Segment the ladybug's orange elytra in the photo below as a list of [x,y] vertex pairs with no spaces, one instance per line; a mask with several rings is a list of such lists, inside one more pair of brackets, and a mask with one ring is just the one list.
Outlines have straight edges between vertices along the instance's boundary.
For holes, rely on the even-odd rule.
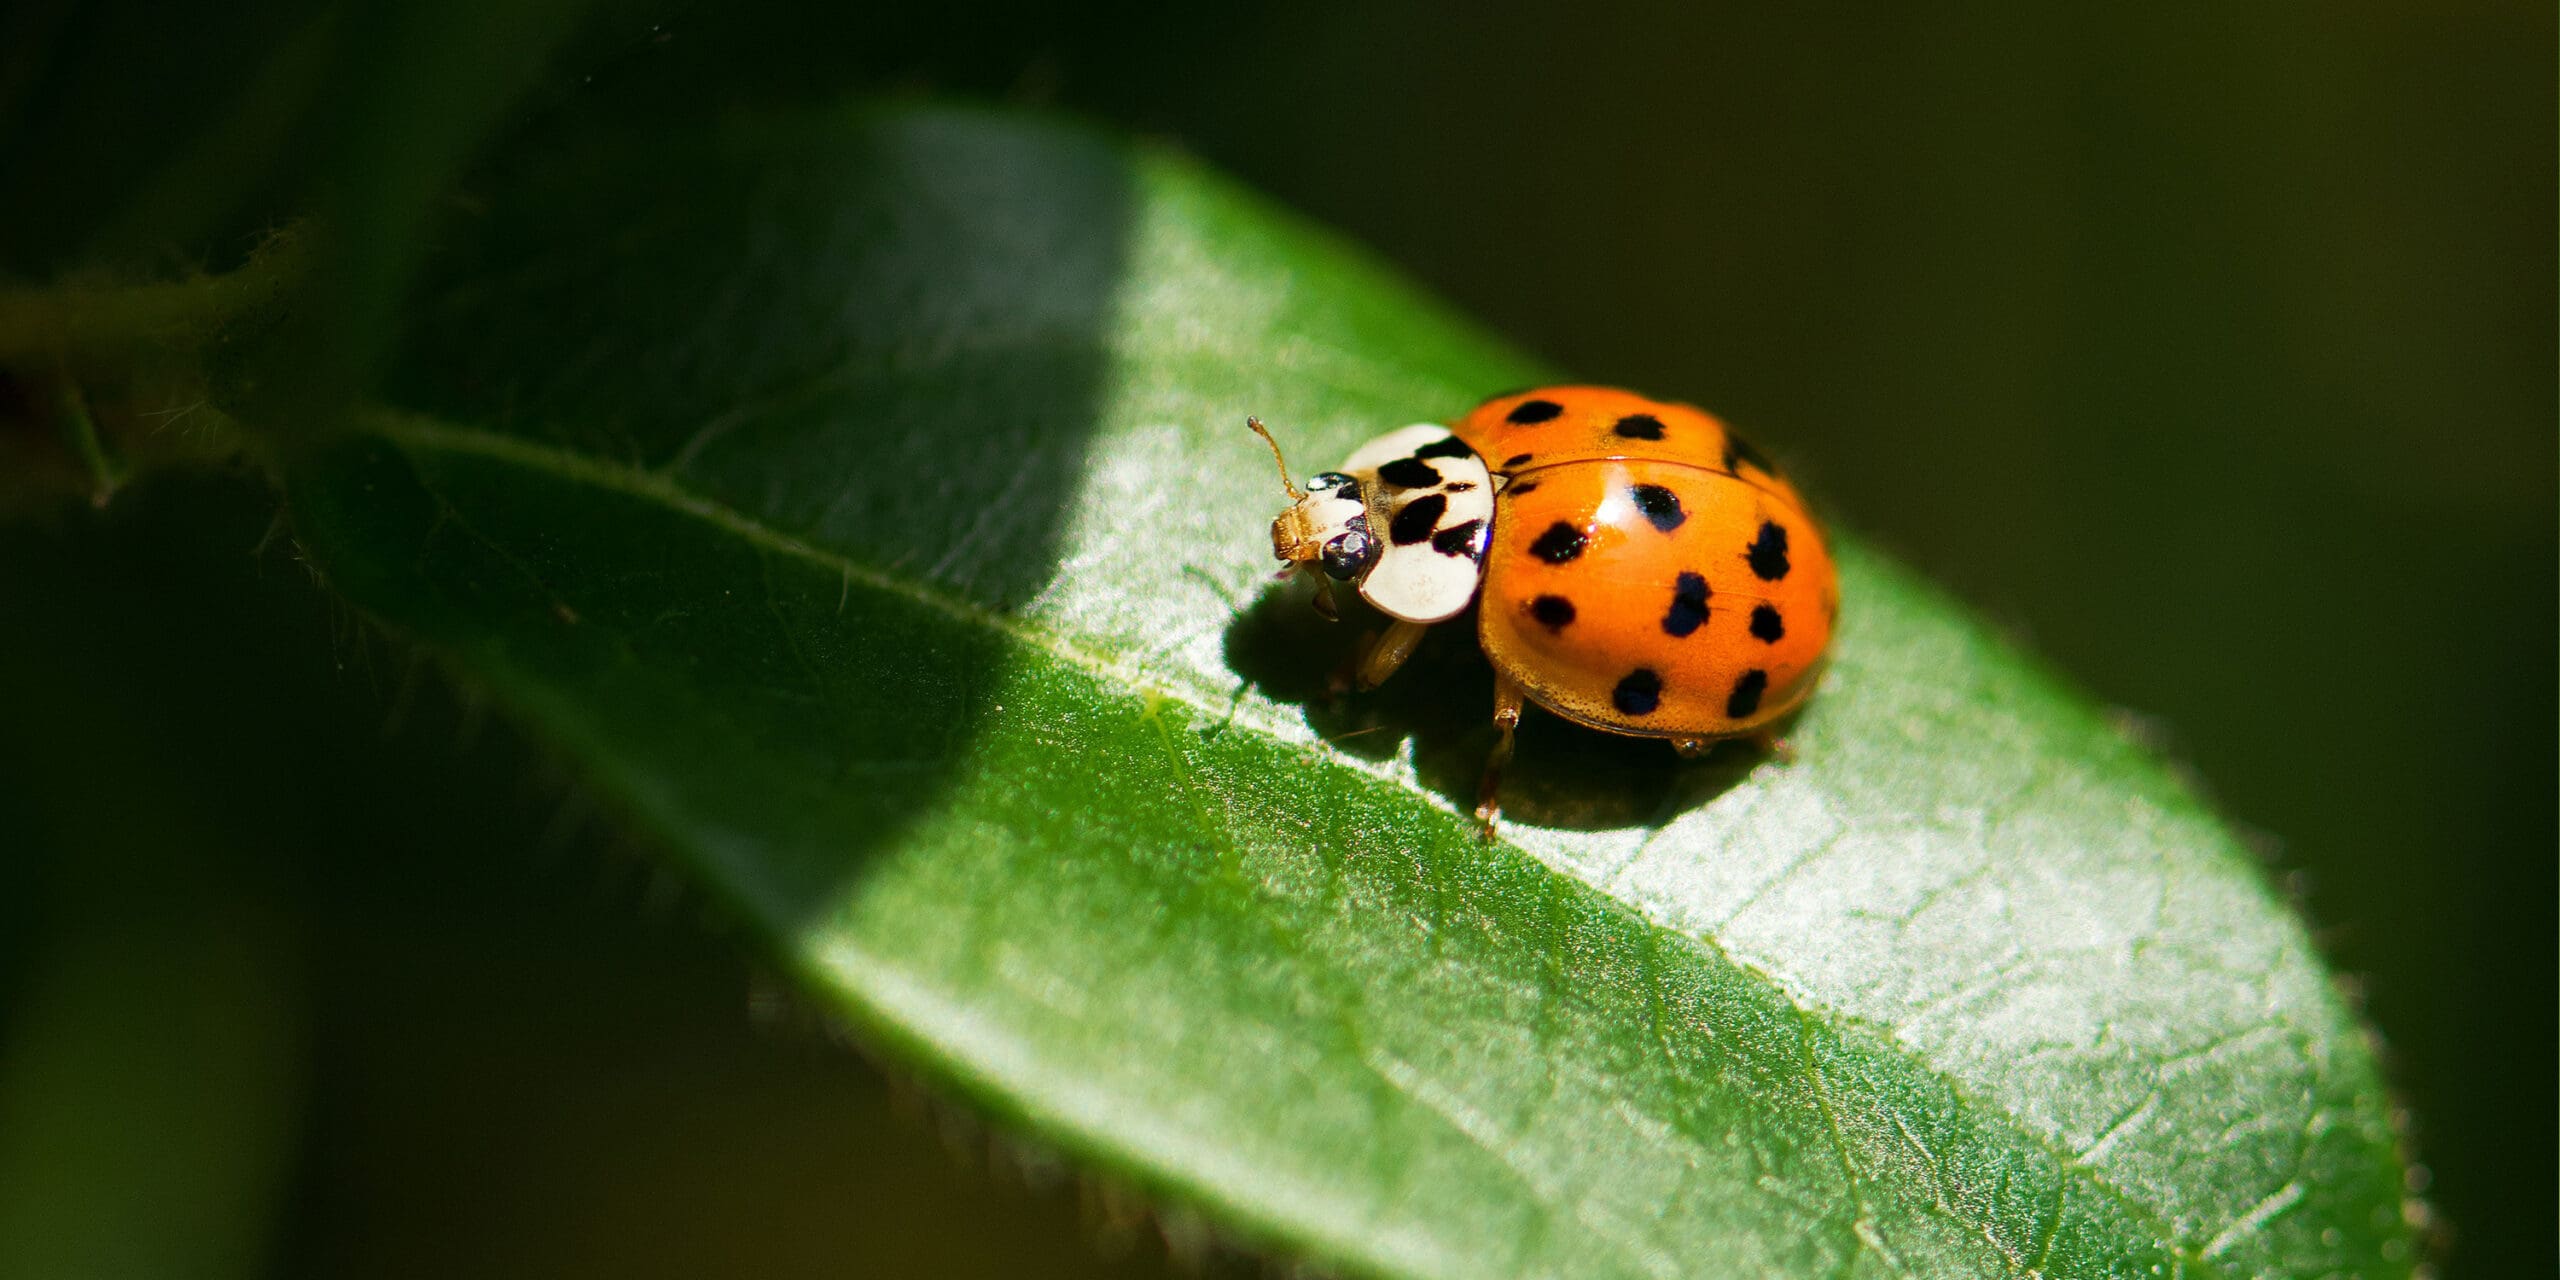
[[1425,423],[1385,435],[1315,482],[1274,525],[1274,551],[1294,568],[1357,584],[1363,597],[1398,621],[1372,643],[1358,670],[1364,688],[1386,678],[1411,650],[1423,627],[1454,615],[1477,596],[1479,638],[1496,672],[1495,722],[1502,736],[1489,763],[1478,813],[1490,833],[1500,776],[1523,700],[1600,731],[1668,740],[1690,755],[1721,739],[1758,735],[1808,698],[1818,680],[1837,613],[1837,575],[1822,536],[1797,492],[1758,451],[1705,411],[1601,386],[1555,386],[1493,397],[1443,429]]

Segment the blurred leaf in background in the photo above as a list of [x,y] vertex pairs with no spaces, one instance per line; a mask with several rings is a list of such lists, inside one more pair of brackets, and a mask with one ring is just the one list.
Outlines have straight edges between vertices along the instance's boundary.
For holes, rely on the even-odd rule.
[[[2552,858],[2551,16],[2547,9],[2148,12],[2139,21],[2023,10],[1925,22],[1812,14],[1598,13],[1569,22],[1523,10],[602,9],[581,27],[566,9],[425,22],[389,10],[274,9],[146,22],[80,6],[36,6],[0,42],[0,252],[19,284],[188,277],[249,262],[289,219],[320,215],[359,261],[220,373],[251,393],[318,366],[271,417],[306,429],[366,380],[416,260],[449,281],[509,260],[476,226],[492,174],[596,132],[695,129],[853,91],[932,89],[1057,102],[1181,140],[1388,254],[1576,373],[1691,395],[1784,442],[1826,504],[2032,634],[2101,695],[2158,716],[2225,805],[2278,835],[2332,951],[2365,978],[2459,1236],[2455,1270],[2485,1276],[2549,1264]],[[11,615],[66,619],[23,632],[9,662],[67,676],[19,724],[6,814],[30,830],[66,832],[110,777],[155,801],[132,828],[208,833],[107,843],[164,850],[166,901],[211,864],[240,962],[201,973],[207,992],[274,989],[280,1017],[232,1027],[235,1088],[205,1092],[205,1146],[241,1171],[203,1213],[294,1205],[284,1249],[317,1270],[405,1254],[422,1270],[634,1258],[840,1266],[847,1248],[945,1247],[911,1269],[1018,1268],[975,1228],[922,1228],[999,1214],[1073,1270],[1056,1199],[975,1198],[892,1125],[837,1055],[798,1060],[724,1016],[722,948],[696,941],[691,920],[636,931],[577,885],[524,886],[526,849],[559,868],[620,864],[519,800],[471,831],[416,798],[419,788],[469,813],[510,767],[430,751],[403,707],[421,676],[328,674],[381,652],[276,557],[207,558],[276,545],[252,487],[145,500],[12,548]],[[390,373],[390,394],[414,406],[484,403],[609,446],[658,406],[684,403],[710,368],[681,349],[613,378],[615,324],[680,324],[642,308],[474,309],[472,291],[430,287],[405,323],[431,340]],[[10,871],[10,1026],[86,1027],[112,1045],[116,1010],[22,1021],[194,937],[136,923],[162,950],[86,925],[72,838]],[[859,545],[967,538],[934,525],[985,476],[919,446],[882,465],[943,477],[892,498],[824,513],[783,477],[701,474]],[[1073,460],[1077,399],[1112,386],[1103,367],[1048,369],[972,408]],[[141,453],[188,387],[82,379],[117,443]],[[791,188],[751,129],[713,152],[707,178],[746,199]],[[1033,598],[1044,554],[960,564],[964,587],[1008,608]],[[219,1137],[303,1120],[306,1173],[260,1192],[276,1157]],[[613,386],[620,400],[543,396],[498,345],[559,352],[558,386]],[[858,318],[731,300],[726,318],[819,334]],[[39,362],[10,347],[13,417],[54,426]],[[848,1228],[847,1201],[918,1180],[950,1193]],[[225,764],[187,784],[147,758],[102,769],[108,740]],[[669,297],[705,297],[716,262],[654,258]],[[1016,248],[1110,277],[1117,245]],[[143,618],[237,614],[169,645]],[[666,1115],[693,1139],[610,1155]],[[932,222],[846,222],[847,250]],[[235,672],[273,670],[271,697],[237,698]],[[876,1117],[809,1140],[811,1113]],[[769,404],[745,426],[787,430],[791,405]],[[131,727],[67,731],[91,705]],[[626,1089],[600,1110],[552,1100]]]

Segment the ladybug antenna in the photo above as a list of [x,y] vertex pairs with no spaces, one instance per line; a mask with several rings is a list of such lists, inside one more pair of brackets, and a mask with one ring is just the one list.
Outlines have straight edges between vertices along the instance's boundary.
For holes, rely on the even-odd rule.
[[1258,417],[1248,417],[1247,426],[1263,438],[1271,450],[1279,470],[1284,488],[1294,501],[1303,501],[1307,495],[1292,479],[1279,445]]

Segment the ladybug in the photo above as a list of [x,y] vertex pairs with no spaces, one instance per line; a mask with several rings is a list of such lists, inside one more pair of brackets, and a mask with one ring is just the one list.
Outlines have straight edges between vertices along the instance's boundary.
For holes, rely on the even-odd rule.
[[1767,738],[1770,725],[1802,704],[1817,683],[1838,610],[1835,565],[1800,495],[1761,453],[1718,419],[1694,407],[1600,386],[1557,386],[1495,396],[1446,426],[1427,422],[1397,429],[1360,446],[1338,469],[1296,486],[1275,441],[1257,418],[1247,423],[1270,444],[1292,502],[1272,523],[1273,548],[1286,576],[1314,577],[1318,612],[1334,618],[1333,583],[1347,583],[1393,623],[1368,641],[1351,670],[1358,688],[1375,688],[1408,658],[1427,629],[1477,605],[1477,635],[1494,671],[1494,721],[1499,734],[1480,787],[1477,815],[1490,835],[1519,717],[1530,702],[1593,730],[1664,740],[1694,758],[1726,738]]

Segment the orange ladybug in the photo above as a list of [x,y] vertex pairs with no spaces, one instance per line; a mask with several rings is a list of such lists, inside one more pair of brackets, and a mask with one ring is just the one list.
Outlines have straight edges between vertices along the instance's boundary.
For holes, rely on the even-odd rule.
[[[1501,735],[1484,774],[1477,813],[1489,833],[1498,808],[1499,781],[1524,704],[1533,702],[1569,720],[1610,733],[1666,739],[1686,757],[1727,738],[1758,737],[1812,694],[1838,611],[1836,568],[1800,496],[1763,456],[1718,419],[1696,408],[1598,386],[1557,386],[1495,396],[1449,425],[1415,424],[1377,438],[1301,490],[1280,463],[1292,503],[1272,524],[1274,552],[1291,573],[1317,578],[1319,610],[1333,617],[1331,582],[1347,582],[1394,623],[1370,641],[1354,667],[1359,688],[1376,687],[1410,656],[1427,627],[1478,605],[1478,638],[1495,671],[1494,720]],[[1280,452],[1257,418],[1249,424]]]

